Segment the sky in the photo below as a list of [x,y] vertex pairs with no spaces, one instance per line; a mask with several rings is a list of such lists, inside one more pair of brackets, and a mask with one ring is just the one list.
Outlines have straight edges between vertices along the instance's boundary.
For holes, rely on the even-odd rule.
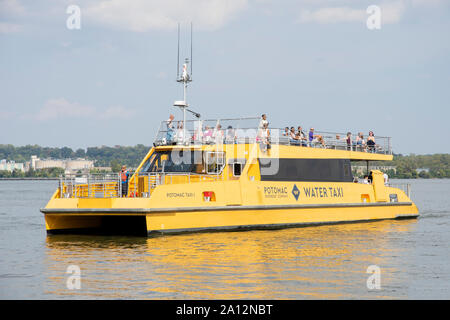
[[266,112],[271,127],[299,126],[333,132],[374,132],[376,136],[391,136],[394,153],[410,154],[450,153],[450,0],[252,0],[19,0],[0,0],[0,144],[82,148],[105,145],[151,145],[161,122],[172,112],[177,120],[183,118],[181,113],[172,103],[183,98],[183,87],[176,82],[177,62],[177,22],[181,24],[181,58],[189,56],[189,22],[193,23],[193,80],[188,89],[188,104],[204,118],[258,117]]

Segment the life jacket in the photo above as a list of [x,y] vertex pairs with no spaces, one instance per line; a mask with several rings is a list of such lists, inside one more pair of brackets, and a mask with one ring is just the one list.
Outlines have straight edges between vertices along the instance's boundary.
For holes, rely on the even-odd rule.
[[125,172],[121,171],[121,179],[123,183],[127,181],[128,177],[128,176],[127,172]]

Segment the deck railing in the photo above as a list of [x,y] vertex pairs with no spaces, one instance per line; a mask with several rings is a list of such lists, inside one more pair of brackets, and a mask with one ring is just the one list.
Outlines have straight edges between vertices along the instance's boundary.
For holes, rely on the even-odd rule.
[[[84,177],[60,177],[58,197],[61,198],[117,198],[122,196],[123,186],[119,174],[107,174],[103,175],[100,174],[96,175],[88,175]],[[134,171],[130,176],[127,186],[127,195],[133,197],[149,197],[155,188],[160,185],[168,184],[172,184],[219,181],[224,179],[222,174],[173,173],[139,173],[133,177]]]
[[388,183],[387,186],[400,189],[400,190],[404,191],[406,195],[410,198],[411,194],[411,185],[408,183]]
[[[258,127],[260,119],[253,116],[253,118],[224,119],[202,120],[192,120],[186,121],[186,129],[183,130],[181,121],[173,121],[171,125],[173,129],[168,129],[167,121],[162,121],[154,143],[156,146],[167,145],[187,145],[231,144],[254,143],[260,143],[265,139],[262,139],[261,131]],[[296,140],[291,138],[289,133],[286,134],[285,129],[277,128],[271,128],[269,124],[270,140],[270,144],[289,145],[308,147],[321,148],[359,152],[365,152],[381,154],[392,154],[391,138],[382,136],[374,136],[375,144],[372,146],[367,144],[367,135],[363,137],[364,142],[357,142],[358,134],[351,134],[351,144],[346,143],[347,133],[323,131],[314,131],[315,140],[310,141],[308,131],[303,131],[304,135],[303,140]]]

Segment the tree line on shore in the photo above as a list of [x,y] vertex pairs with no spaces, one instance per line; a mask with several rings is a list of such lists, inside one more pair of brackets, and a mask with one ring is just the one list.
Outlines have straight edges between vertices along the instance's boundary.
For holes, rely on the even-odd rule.
[[[133,146],[113,146],[89,147],[86,149],[78,149],[74,150],[68,147],[43,147],[36,145],[29,145],[16,147],[10,144],[6,145],[0,144],[0,158],[19,163],[29,161],[32,155],[36,155],[38,158],[45,159],[51,158],[56,159],[79,158],[83,158],[95,161],[95,167],[110,167],[114,173],[120,170],[121,165],[125,165],[130,168],[137,167],[141,161],[151,148],[140,144]],[[393,161],[385,161],[377,162],[376,165],[389,166],[394,166],[397,170],[387,170],[387,174],[392,178],[450,178],[450,154],[414,155],[416,154],[406,155],[394,155]],[[38,170],[30,170],[27,172],[23,172],[16,170],[12,172],[6,171],[0,171],[0,177],[56,177],[65,172],[62,168],[50,168]],[[99,172],[98,169],[93,168],[92,172]]]

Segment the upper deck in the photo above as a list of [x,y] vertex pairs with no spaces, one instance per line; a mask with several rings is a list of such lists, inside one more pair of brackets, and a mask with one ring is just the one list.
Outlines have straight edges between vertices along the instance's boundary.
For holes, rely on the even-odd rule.
[[[302,130],[304,136],[298,140],[292,139],[290,133],[285,131],[285,129],[268,127],[269,134],[265,135],[261,126],[261,119],[257,117],[249,117],[247,118],[221,119],[193,120],[187,120],[185,129],[182,121],[162,121],[159,128],[154,144],[159,149],[167,149],[175,147],[205,148],[215,145],[251,144],[258,143],[262,145],[267,144],[278,147],[288,157],[300,155],[310,158],[319,157],[327,157],[345,158],[353,160],[392,160],[392,152],[391,137],[379,136],[374,136],[375,145],[367,146],[367,135],[363,135],[364,143],[357,142],[358,134],[351,133],[351,139],[347,141],[348,133],[313,130],[314,140],[309,139],[309,131]],[[229,150],[229,146],[221,146]]]

